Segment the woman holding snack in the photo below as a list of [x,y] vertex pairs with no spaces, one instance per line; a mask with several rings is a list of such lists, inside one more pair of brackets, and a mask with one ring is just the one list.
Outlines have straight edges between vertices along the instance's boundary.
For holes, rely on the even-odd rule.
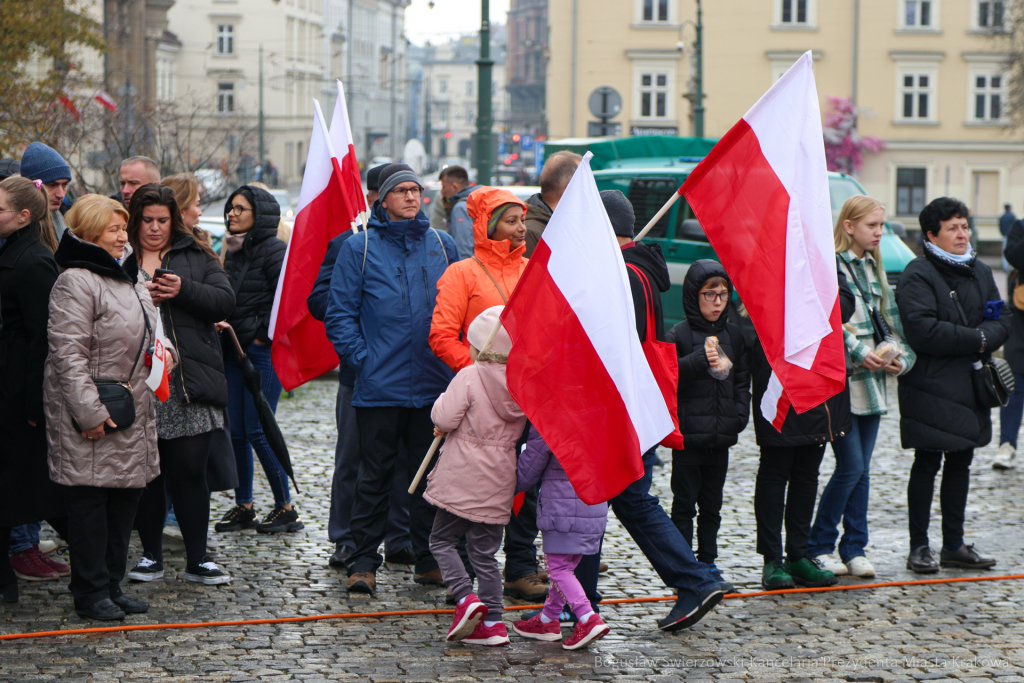
[[[879,245],[885,224],[885,210],[877,200],[858,194],[845,201],[834,229],[834,236],[838,265],[847,275],[857,306],[852,317],[844,326],[844,341],[855,369],[848,379],[851,405],[851,427],[848,433],[831,442],[837,465],[821,496],[807,552],[820,567],[836,575],[875,576],[874,568],[864,555],[868,537],[867,515],[870,461],[882,416],[888,412],[889,376],[905,375],[913,366],[917,356],[903,341],[903,330],[895,297],[887,282]],[[838,544],[839,560],[834,557],[840,520],[845,530]]]

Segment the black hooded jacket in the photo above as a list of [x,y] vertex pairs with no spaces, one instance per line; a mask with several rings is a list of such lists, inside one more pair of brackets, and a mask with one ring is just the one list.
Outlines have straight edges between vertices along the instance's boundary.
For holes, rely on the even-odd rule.
[[[699,290],[713,276],[727,279],[730,297],[733,286],[720,262],[710,260],[698,260],[689,267],[683,286],[683,303],[686,319],[672,328],[665,339],[675,345],[679,364],[678,411],[679,425],[687,450],[695,449],[728,448],[736,444],[738,435],[748,424],[750,405],[750,362],[748,349],[740,329],[726,321],[726,312],[714,323],[701,316],[699,304]],[[722,351],[734,365],[725,380],[714,379],[708,372],[710,367],[704,347],[707,336],[717,336]]]
[[227,319],[235,308],[235,296],[225,272],[216,258],[199,247],[192,236],[182,236],[173,242],[170,250],[165,256],[161,267],[170,270],[181,279],[181,288],[177,296],[163,303],[160,307],[164,327],[178,354],[178,364],[171,376],[171,383],[179,398],[185,401],[207,403],[221,408],[227,405],[228,396],[222,352],[214,323]]
[[[659,341],[665,341],[661,293],[667,291],[671,285],[668,268],[659,244],[632,243],[622,249],[622,256],[627,265],[632,265],[643,271],[653,291],[653,304],[656,330],[655,339]],[[634,305],[638,335],[641,342],[647,340],[647,299],[644,286],[639,275],[627,266],[627,271]]]
[[[780,432],[761,414],[760,405],[771,375],[772,370],[759,341],[753,352],[751,366],[753,393],[752,398],[756,440],[760,447],[789,447],[811,445],[824,445],[848,433],[851,426],[849,383],[841,392],[824,403],[802,414],[798,414],[790,407]],[[841,321],[847,323],[855,311],[856,301],[843,271],[837,268]]]
[[[256,340],[269,345],[268,328],[274,297],[286,250],[286,244],[276,237],[280,216],[280,207],[271,194],[263,189],[243,186],[228,197],[225,206],[225,214],[229,209],[235,196],[242,193],[252,198],[255,225],[246,233],[242,248],[234,252],[227,252],[224,266],[236,295],[236,306],[227,321],[234,329],[244,350]],[[228,339],[223,338],[225,353],[235,353],[233,346]]]

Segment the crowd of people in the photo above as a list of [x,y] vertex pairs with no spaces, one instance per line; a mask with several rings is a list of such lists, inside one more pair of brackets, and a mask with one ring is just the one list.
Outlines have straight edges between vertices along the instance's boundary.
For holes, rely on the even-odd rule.
[[[992,440],[991,403],[984,391],[992,353],[1003,346],[1018,381],[1024,383],[1024,332],[1014,302],[1005,307],[991,271],[971,249],[967,207],[953,198],[937,198],[920,213],[923,255],[909,264],[893,291],[878,248],[885,223],[885,207],[865,195],[847,199],[833,229],[847,365],[846,389],[807,413],[788,412],[780,431],[760,411],[772,370],[763,349],[730,320],[733,284],[721,263],[703,259],[690,265],[681,290],[686,319],[666,332],[660,299],[672,283],[659,245],[634,241],[635,214],[619,190],[600,192],[631,286],[638,338],[672,344],[678,358],[678,423],[687,447],[672,452],[671,511],[650,492],[657,448],[643,454],[644,475],[605,504],[581,502],[554,454],[509,394],[504,372],[512,342],[498,321],[581,158],[567,151],[547,158],[538,193],[524,202],[506,190],[472,184],[465,169],[453,165],[441,171],[442,197],[428,217],[422,210],[423,182],[410,166],[390,163],[367,171],[369,217],[362,231],[345,230],[331,241],[308,301],[309,312],[323,323],[340,360],[336,416],[338,431],[328,530],[333,547],[329,565],[345,570],[348,592],[374,594],[382,562],[413,565],[415,583],[445,588],[456,613],[446,639],[491,646],[510,642],[501,607],[505,596],[545,603],[511,625],[520,636],[581,648],[608,633],[597,587],[607,515],[612,511],[678,600],[657,626],[666,632],[691,627],[735,589],[716,564],[730,449],[752,418],[760,456],[753,503],[764,588],[833,585],[839,575],[874,576],[868,549],[870,462],[882,417],[898,402],[902,445],[915,453],[907,490],[909,546],[906,567],[915,572],[991,567],[997,562],[963,540],[973,451]],[[265,188],[251,183],[232,192],[224,205],[226,234],[220,254],[200,227],[200,187],[188,173],[161,178],[157,164],[142,156],[123,161],[117,196],[85,195],[66,207],[70,168],[54,149],[33,142],[19,162],[0,162],[0,281],[0,434],[12,447],[0,453],[0,591],[5,602],[18,601],[18,577],[45,581],[70,574],[75,610],[86,619],[111,620],[149,608],[123,592],[122,581],[156,581],[164,576],[163,530],[173,515],[185,546],[185,580],[216,586],[232,579],[208,554],[211,490],[234,490],[235,505],[214,525],[216,531],[294,532],[305,526],[291,500],[288,477],[265,433],[246,375],[248,362],[260,372],[262,394],[274,409],[282,390],[271,361],[270,314],[286,250],[279,205]],[[1012,467],[1024,402],[1015,396],[1004,408],[1000,467]],[[161,329],[168,342],[169,396],[160,402],[147,382]],[[927,535],[935,480],[941,468],[942,543],[936,559]],[[262,517],[254,502],[254,450],[270,484],[274,507]],[[49,557],[38,536],[44,519],[68,545],[70,566]],[[1024,226],[1015,221],[1006,233],[1006,259],[1024,267]],[[435,436],[445,438],[425,477],[409,492],[414,473]],[[818,500],[818,476],[829,443],[837,466]],[[128,572],[131,530],[138,530],[143,552]],[[495,557],[504,543],[504,568]]]

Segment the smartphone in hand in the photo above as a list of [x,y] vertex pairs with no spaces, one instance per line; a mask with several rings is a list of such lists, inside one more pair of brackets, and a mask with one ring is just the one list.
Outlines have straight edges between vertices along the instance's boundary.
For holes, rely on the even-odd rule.
[[173,271],[166,269],[157,269],[154,274],[153,279],[158,279],[166,275],[172,275]]

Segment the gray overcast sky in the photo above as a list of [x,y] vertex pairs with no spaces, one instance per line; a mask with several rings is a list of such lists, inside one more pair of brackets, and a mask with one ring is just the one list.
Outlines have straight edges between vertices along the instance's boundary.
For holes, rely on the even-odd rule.
[[[430,9],[427,0],[413,0],[405,14],[405,33],[407,38],[416,45],[423,45],[428,40],[433,44],[445,43],[449,38],[479,30],[481,6],[480,0],[434,0],[434,8]],[[491,0],[489,12],[491,22],[505,24],[509,7],[509,0]]]

